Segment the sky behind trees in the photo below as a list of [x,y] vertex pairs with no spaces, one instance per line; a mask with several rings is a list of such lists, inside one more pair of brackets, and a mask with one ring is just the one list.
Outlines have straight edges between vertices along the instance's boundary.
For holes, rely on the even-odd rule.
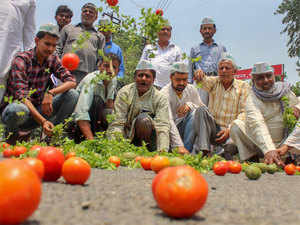
[[[294,83],[300,80],[297,72],[295,63],[298,59],[288,57],[286,44],[288,40],[286,34],[280,34],[283,28],[281,15],[273,15],[282,0],[181,0],[169,0],[170,5],[164,13],[164,17],[168,18],[173,27],[172,41],[179,46],[189,55],[191,47],[198,44],[202,41],[202,37],[199,32],[200,24],[203,17],[211,17],[215,20],[217,28],[215,39],[217,43],[221,43],[226,47],[228,52],[234,57],[238,65],[243,68],[250,68],[255,62],[266,61],[272,64],[284,64],[287,74],[289,83]],[[56,9],[61,4],[68,5],[73,11],[74,15],[71,22],[75,24],[80,22],[81,6],[90,1],[98,6],[105,6],[98,0],[90,0],[86,1],[82,0],[65,0],[47,1],[37,0],[37,26],[48,22],[56,23],[54,18]],[[140,15],[140,6],[156,8],[161,0],[119,0],[120,12],[127,15],[136,16]]]

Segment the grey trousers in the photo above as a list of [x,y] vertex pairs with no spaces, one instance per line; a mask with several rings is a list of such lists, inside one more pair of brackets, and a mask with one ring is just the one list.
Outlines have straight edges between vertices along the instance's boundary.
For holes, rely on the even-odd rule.
[[193,153],[197,153],[202,150],[210,151],[211,144],[212,145],[217,145],[219,144],[215,142],[216,137],[217,138],[216,134],[220,131],[220,125],[216,124],[215,120],[211,114],[209,112],[207,107],[205,106],[200,106],[196,111],[194,117],[194,121],[195,139],[193,147]]

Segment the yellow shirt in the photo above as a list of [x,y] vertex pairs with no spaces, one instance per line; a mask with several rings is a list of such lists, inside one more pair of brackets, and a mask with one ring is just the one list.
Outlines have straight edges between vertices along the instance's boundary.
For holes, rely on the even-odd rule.
[[222,83],[218,77],[211,77],[205,76],[201,82],[203,89],[209,93],[209,103],[208,108],[210,112],[213,116],[217,124],[224,128],[228,128],[233,121],[239,117],[241,120],[244,115],[244,111],[245,105],[249,90],[249,85],[244,81],[234,79],[232,84],[226,91]]

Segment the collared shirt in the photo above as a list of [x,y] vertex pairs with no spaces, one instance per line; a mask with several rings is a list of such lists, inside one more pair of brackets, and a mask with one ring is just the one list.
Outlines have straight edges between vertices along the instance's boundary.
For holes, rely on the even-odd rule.
[[116,77],[113,78],[109,83],[107,87],[107,94],[105,94],[105,87],[102,80],[97,80],[97,76],[100,72],[101,71],[96,71],[87,75],[78,85],[76,89],[77,90],[79,94],[79,98],[76,106],[74,111],[74,115],[75,121],[82,120],[90,121],[89,111],[93,101],[95,95],[96,96],[100,96],[103,100],[105,102],[109,99],[113,100],[116,91],[117,81]]
[[173,43],[169,43],[167,47],[162,49],[157,43],[155,46],[151,45],[146,45],[146,46],[143,51],[141,58],[142,59],[151,61],[156,69],[156,78],[153,84],[159,87],[163,87],[170,82],[170,67],[174,62],[181,61],[182,57],[182,52],[180,48],[174,44]]
[[190,107],[191,111],[195,110],[196,109],[203,104],[201,100],[197,90],[193,85],[189,84],[186,87],[182,93],[182,95],[180,99],[174,90],[171,83],[169,83],[161,90],[161,94],[162,93],[168,98],[169,102],[170,109],[172,113],[172,117],[176,125],[177,125],[185,118],[183,117],[178,117],[177,113],[177,109],[185,104],[186,104]]
[[178,97],[171,84],[172,83],[168,83],[161,91],[161,93],[168,98],[169,102],[169,108],[171,128],[170,132],[171,146],[172,148],[180,146],[184,146],[180,135],[178,130],[176,126],[177,125],[185,118],[183,117],[178,117],[177,113],[177,109],[183,105],[186,104],[190,107],[191,111],[195,110],[196,109],[203,104],[201,100],[197,90],[193,85],[189,84],[187,85],[182,94],[181,98]]
[[202,57],[199,61],[192,63],[190,61],[190,69],[189,80],[192,84],[193,73],[198,69],[202,70],[206,73],[216,73],[217,75],[218,67],[218,63],[221,58],[223,53],[226,52],[226,48],[224,46],[213,41],[212,45],[207,45],[207,44],[203,42],[196,46],[191,48],[190,57],[192,58],[196,58],[200,56]]
[[34,46],[34,38],[36,30],[35,21],[36,0],[20,0],[16,1],[6,0],[0,0],[0,22],[1,26],[0,31],[0,78],[2,78],[6,75],[10,68],[11,62],[16,53],[20,51],[28,50]]
[[[283,121],[283,116],[279,100],[275,101],[263,101],[257,98],[253,91],[251,90],[247,99],[245,109],[245,113],[246,117],[245,119],[246,127],[249,137],[254,140],[263,152],[266,153],[271,150],[275,150],[279,146],[282,141],[284,137],[284,133],[285,127]],[[300,109],[300,101],[291,90],[285,95],[289,100],[290,107],[294,106]]]
[[154,126],[157,136],[157,149],[167,151],[169,148],[169,134],[170,130],[168,101],[166,97],[155,88],[152,86],[143,96],[138,96],[138,93],[135,82],[131,84],[127,85],[120,89],[117,95],[114,106],[114,111],[115,119],[110,125],[108,129],[108,133],[113,132],[121,132],[125,138],[133,139],[133,135],[134,123],[136,118],[142,111],[146,111],[153,116],[153,120]]
[[59,43],[57,47],[57,51],[60,57],[62,57],[66,53],[72,52],[72,45],[76,43],[80,36],[87,32],[91,35],[84,43],[83,47],[78,49],[75,53],[77,54],[80,60],[78,67],[76,70],[81,72],[90,73],[95,71],[99,68],[97,68],[98,50],[103,50],[105,43],[105,39],[103,35],[95,30],[95,28],[90,28],[88,29],[80,23],[75,26],[71,24],[66,25],[60,32],[60,38]]
[[111,40],[111,41],[105,43],[104,51],[106,54],[111,53],[115,54],[116,55],[120,58],[121,62],[119,69],[119,72],[117,76],[119,78],[123,78],[124,76],[125,69],[124,66],[122,51],[122,49],[116,44]]
[[[35,48],[28,51],[18,53],[12,62],[11,71],[10,69],[7,84],[7,89],[5,95],[6,97],[12,96],[14,100],[22,100],[23,98],[27,98],[31,101],[34,106],[40,106],[42,102],[45,92],[48,86],[48,82],[51,74],[53,74],[63,82],[70,81],[76,82],[76,81],[72,74],[61,65],[61,62],[57,55],[52,54],[44,61],[43,65],[40,65],[37,59],[36,52]],[[29,96],[31,90],[35,92]],[[8,103],[2,102],[6,105]]]
[[224,128],[229,128],[229,127],[233,120],[243,116],[245,105],[249,90],[249,85],[244,81],[234,79],[232,84],[226,91],[222,83],[218,77],[212,77],[204,76],[204,77],[201,83],[202,85],[202,89],[209,93],[209,103],[208,108],[210,112],[213,116],[217,124]]

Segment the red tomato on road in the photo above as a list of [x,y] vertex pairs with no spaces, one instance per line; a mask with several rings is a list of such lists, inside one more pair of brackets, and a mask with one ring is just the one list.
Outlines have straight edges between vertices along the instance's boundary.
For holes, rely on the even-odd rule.
[[2,152],[3,156],[3,157],[8,158],[9,158],[13,156],[14,156],[14,151],[12,150],[13,149],[7,148]]
[[38,207],[40,201],[41,195],[41,182],[36,173],[25,164],[22,160],[12,159],[8,159],[0,162],[0,224],[19,224],[26,220]]
[[216,175],[223,176],[228,172],[229,166],[228,168],[228,163],[226,162],[218,161],[220,162],[216,162],[213,166],[213,170]]
[[79,157],[72,157],[70,158],[64,162],[62,170],[62,175],[68,184],[77,184],[82,185],[87,181],[89,177],[91,172],[91,168],[89,164],[83,159]]
[[117,168],[120,164],[120,158],[116,156],[112,156],[110,157],[109,158],[109,162],[115,164],[115,165]]
[[239,174],[241,172],[242,168],[241,164],[239,162],[231,161],[231,163],[229,165],[229,172],[235,174]]
[[160,8],[156,10],[156,15],[164,16],[163,15],[163,10]]
[[48,146],[50,147],[45,147],[41,149],[37,157],[39,159],[44,162],[45,172],[43,179],[43,180],[48,181],[56,181],[61,176],[61,172],[64,161],[64,155],[61,151],[54,147],[52,147]]
[[170,162],[168,158],[169,157],[161,156],[155,156],[151,161],[151,169],[155,172],[157,173],[164,168],[170,166]]
[[285,166],[284,169],[287,175],[294,175],[296,171],[296,166],[293,164],[289,164]]
[[22,154],[26,153],[27,149],[25,146],[15,146],[13,149],[14,156],[17,157],[18,157]]
[[169,216],[177,218],[187,218],[192,216],[199,210],[203,207],[206,201],[208,193],[208,184],[199,172],[193,168],[189,166],[179,166],[175,167],[171,167],[160,171],[157,176],[158,176],[157,181],[154,177],[154,184],[152,187],[154,191],[153,195],[159,207]]
[[107,0],[108,5],[111,6],[116,6],[118,4],[118,0]]
[[72,157],[76,157],[76,153],[74,152],[70,152],[66,154],[68,155],[65,156],[65,160],[67,160]]
[[300,172],[300,166],[296,166],[296,170]]
[[43,179],[44,174],[45,170],[45,169],[44,165],[42,161],[36,158],[25,158],[21,160],[24,162],[31,168],[36,172],[40,179]]
[[142,157],[142,159],[140,159],[140,163],[144,170],[151,170],[151,165],[152,157]]
[[78,56],[74,53],[66,53],[62,58],[62,65],[66,68],[71,71],[76,69],[78,67],[80,60]]

